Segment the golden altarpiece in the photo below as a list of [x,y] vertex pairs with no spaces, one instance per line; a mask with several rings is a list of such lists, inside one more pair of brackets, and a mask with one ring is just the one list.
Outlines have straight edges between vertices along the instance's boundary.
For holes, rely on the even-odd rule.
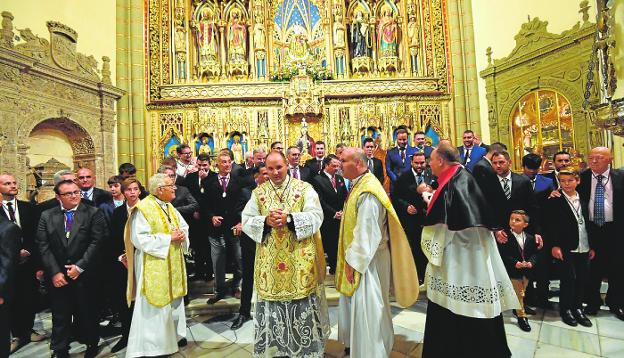
[[441,137],[450,137],[455,129],[449,120],[451,95],[450,53],[447,14],[447,0],[236,0],[228,1],[206,0],[149,0],[146,11],[147,123],[148,153],[152,153],[148,171],[152,171],[162,158],[171,154],[179,143],[189,143],[196,152],[212,153],[224,147],[232,147],[239,162],[244,151],[279,140],[291,145],[297,143],[308,148],[314,140],[324,140],[330,149],[339,142],[359,146],[364,136],[374,136],[384,149],[393,143],[393,131],[403,124],[411,131],[425,130],[434,143]]
[[[486,86],[491,140],[504,143],[513,150],[512,161],[516,170],[521,169],[521,158],[529,152],[538,153],[544,157],[543,165],[546,170],[553,154],[561,150],[568,150],[572,155],[576,167],[582,167],[590,147],[605,144],[605,131],[595,127],[582,110],[588,70],[588,63],[594,42],[595,24],[589,21],[588,2],[583,0],[580,5],[582,20],[570,29],[558,34],[553,34],[547,31],[548,22],[533,18],[524,23],[515,38],[516,46],[506,58],[492,60],[492,48],[487,48],[488,67],[479,74],[486,80]],[[590,96],[595,98],[598,92],[594,89]]]

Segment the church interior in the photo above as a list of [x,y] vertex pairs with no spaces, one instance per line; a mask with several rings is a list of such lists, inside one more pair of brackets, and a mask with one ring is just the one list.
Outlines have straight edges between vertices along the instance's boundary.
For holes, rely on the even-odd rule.
[[[338,143],[360,148],[366,137],[375,139],[375,155],[385,159],[386,150],[395,146],[396,130],[423,131],[430,147],[445,139],[460,146],[463,132],[471,129],[483,143],[501,142],[509,148],[514,171],[520,171],[524,154],[537,153],[543,158],[541,171],[551,171],[553,154],[562,150],[569,152],[575,169],[586,168],[590,148],[608,146],[614,154],[613,168],[624,167],[624,0],[196,0],[137,0],[71,1],[5,0],[0,7],[0,172],[14,173],[20,187],[20,199],[42,202],[53,197],[53,175],[60,170],[87,167],[93,170],[100,188],[122,163],[133,163],[142,182],[155,173],[163,159],[175,156],[178,145],[189,144],[195,156],[206,153],[214,157],[223,148],[231,148],[236,163],[243,164],[246,152],[278,141],[303,148],[304,160],[313,157],[315,140],[323,140],[331,153]],[[536,316],[532,334],[522,332],[505,316],[510,348],[516,357],[624,357],[624,331],[612,317],[601,317],[593,328],[562,326],[555,314]],[[217,309],[196,305],[188,322],[197,341],[181,352],[185,357],[217,356],[250,357],[253,329],[249,322],[237,336],[209,318],[234,310],[226,299]],[[424,310],[419,304],[407,309],[393,308],[396,357],[419,357],[424,329]],[[48,349],[35,345],[15,356],[34,357]],[[39,322],[45,330],[51,325],[49,316]]]

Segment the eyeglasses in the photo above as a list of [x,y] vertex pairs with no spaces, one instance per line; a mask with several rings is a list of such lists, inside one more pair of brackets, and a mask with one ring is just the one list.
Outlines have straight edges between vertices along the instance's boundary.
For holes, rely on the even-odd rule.
[[81,192],[78,190],[76,191],[64,193],[60,193],[59,195],[65,197],[80,196]]
[[78,176],[78,179],[82,180],[85,179],[90,179],[93,177],[91,176]]
[[162,185],[158,187],[161,188],[169,187],[173,189],[176,189],[177,187],[176,185],[172,184],[170,185]]
[[193,153],[191,152],[183,152],[179,154],[183,155],[190,155]]

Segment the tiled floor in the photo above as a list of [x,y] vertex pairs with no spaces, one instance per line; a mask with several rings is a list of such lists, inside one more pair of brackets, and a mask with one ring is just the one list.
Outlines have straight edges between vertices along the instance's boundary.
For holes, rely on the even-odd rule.
[[[569,327],[561,322],[556,312],[539,310],[535,316],[530,317],[531,333],[525,333],[518,328],[511,313],[505,314],[505,327],[509,345],[514,357],[525,358],[541,358],[624,357],[624,322],[620,321],[608,312],[603,310],[595,317],[590,317],[595,326],[590,328],[580,327]],[[250,357],[253,349],[253,324],[249,321],[240,329],[235,332],[229,329],[229,322],[237,308],[236,300],[231,298],[221,302],[214,306],[207,306],[205,302],[207,295],[200,292],[187,308],[188,326],[187,337],[190,345],[172,357],[227,357],[235,358]],[[392,307],[395,339],[393,357],[421,357],[425,320],[426,302],[424,295],[414,306],[404,309]],[[332,288],[327,288],[328,300],[331,306],[329,312],[332,325],[332,332],[326,348],[326,357],[344,357],[343,346],[337,342],[337,292]],[[49,357],[48,341],[30,344],[10,357],[22,358]],[[117,336],[100,341],[102,349],[99,357],[124,357],[124,350],[115,355],[109,352],[117,340]],[[51,319],[49,312],[38,315],[37,326],[45,331],[50,333]],[[71,352],[73,357],[81,357],[85,347],[73,342]]]

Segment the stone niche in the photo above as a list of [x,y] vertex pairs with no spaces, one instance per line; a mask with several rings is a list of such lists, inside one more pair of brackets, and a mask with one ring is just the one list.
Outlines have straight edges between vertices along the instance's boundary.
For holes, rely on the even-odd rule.
[[[36,36],[29,28],[14,31],[12,14],[6,11],[1,13],[2,19],[0,34],[0,170],[15,175],[20,186],[20,197],[41,200],[50,196],[53,171],[57,169],[88,167],[95,171],[98,186],[105,186],[107,178],[115,173],[114,161],[115,103],[125,92],[111,85],[109,57],[103,57],[101,68],[94,57],[76,52],[78,34],[66,25],[51,21],[47,22],[49,38]],[[29,157],[34,141],[41,140],[41,133],[55,133],[59,140],[69,143],[70,154],[66,146],[51,145],[43,154],[38,144],[37,163],[32,163]],[[71,158],[70,163],[62,163],[54,156]]]

